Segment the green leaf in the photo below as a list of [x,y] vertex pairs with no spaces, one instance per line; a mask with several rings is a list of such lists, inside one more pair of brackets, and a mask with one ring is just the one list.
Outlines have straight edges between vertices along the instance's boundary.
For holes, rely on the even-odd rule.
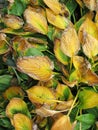
[[26,50],[25,55],[26,56],[43,56],[43,53],[39,50],[35,48],[30,48]]
[[5,91],[3,90],[7,89],[10,84],[12,77],[11,75],[1,75],[0,78],[0,91]]
[[82,122],[83,122],[87,124],[89,124],[93,125],[95,121],[96,120],[95,115],[91,114],[84,114],[82,115],[81,115],[75,118],[79,121]]
[[28,3],[28,0],[14,0],[14,2],[8,10],[8,14],[13,14],[14,15],[21,16],[26,8]]
[[81,123],[82,122],[77,122],[76,126],[75,126],[74,130],[90,130],[88,129],[92,126],[89,124],[87,124],[83,122]]

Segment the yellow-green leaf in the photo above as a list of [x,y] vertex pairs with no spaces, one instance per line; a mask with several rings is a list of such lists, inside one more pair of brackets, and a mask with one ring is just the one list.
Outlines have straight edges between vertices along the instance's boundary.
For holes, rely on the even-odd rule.
[[18,58],[17,62],[17,66],[19,70],[27,74],[31,77],[38,80],[45,81],[46,81],[52,78],[53,76],[53,71],[52,73],[53,68],[53,64],[47,56],[35,56],[31,57],[26,57]]
[[30,117],[30,113],[29,112],[26,104],[22,99],[18,98],[12,98],[8,104],[6,108],[6,113],[7,117],[12,118],[13,118],[14,114],[18,113],[22,113]]
[[9,100],[13,98],[13,97],[17,97],[24,98],[24,93],[22,89],[20,89],[22,88],[17,86],[14,86],[10,87],[5,91],[3,95],[5,99],[8,99]]
[[50,89],[43,86],[35,86],[31,87],[31,88],[27,90],[27,93],[29,98],[32,103],[41,104],[47,104],[45,103],[49,104],[53,104],[55,99],[55,97],[52,92],[51,90],[50,92]]
[[65,29],[68,25],[70,23],[68,19],[63,16],[59,15],[55,15],[54,12],[47,8],[46,11],[47,18],[49,23],[55,26],[60,29]]
[[80,44],[76,31],[73,27],[70,27],[66,28],[62,34],[61,39],[61,49],[65,55],[70,56],[68,57],[72,57],[77,54],[80,48]]
[[17,114],[15,114],[13,118],[13,122],[15,129],[16,130],[32,130],[33,126],[33,124],[30,118],[29,119],[26,115],[19,113]]
[[27,23],[33,28],[34,28],[34,30],[38,32],[43,34],[47,34],[48,29],[47,22],[47,21],[44,15],[39,12],[37,12],[33,9],[30,7],[26,9],[24,13],[24,17],[25,17]]
[[55,39],[54,44],[54,52],[56,57],[62,64],[67,65],[69,61],[69,59],[62,51],[60,47],[61,43],[59,39]]

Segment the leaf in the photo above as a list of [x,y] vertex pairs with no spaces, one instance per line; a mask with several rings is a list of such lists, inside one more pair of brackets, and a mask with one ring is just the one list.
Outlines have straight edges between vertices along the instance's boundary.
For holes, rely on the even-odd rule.
[[58,84],[57,88],[56,89],[58,99],[63,100],[69,100],[73,98],[73,96],[69,88],[67,88],[69,87],[63,84]]
[[43,116],[41,117],[45,117],[54,116],[56,114],[63,112],[67,111],[66,110],[56,111],[57,110],[52,110],[48,109],[43,106],[37,109],[35,109],[35,111],[37,114],[38,115]]
[[4,33],[0,33],[0,55],[7,53],[9,51],[9,47],[7,43],[7,37]]
[[67,65],[69,61],[68,57],[63,53],[60,47],[61,44],[59,39],[55,39],[54,44],[54,52],[56,57],[62,64]]
[[14,2],[9,6],[8,10],[8,14],[13,14],[14,15],[21,16],[26,8],[29,1],[30,0],[14,0]]
[[89,58],[92,59],[98,54],[98,40],[93,37],[85,32],[84,31],[83,45],[82,46],[84,54]]
[[1,75],[0,78],[0,91],[3,91],[9,87],[11,82],[12,76],[10,75]]
[[62,14],[66,13],[67,9],[66,11],[66,7],[57,0],[43,0],[46,5],[57,15],[58,14]]
[[41,104],[53,104],[55,101],[54,102],[55,98],[53,94],[50,90],[50,89],[43,86],[34,86],[29,89],[27,90],[26,91],[28,95],[28,97],[32,103]]
[[68,26],[69,22],[69,20],[63,16],[59,15],[55,15],[55,13],[49,9],[47,8],[46,7],[46,12],[47,18],[49,23],[60,29],[64,29]]
[[24,17],[25,17],[27,23],[33,28],[34,28],[34,30],[38,32],[43,34],[47,34],[48,28],[47,21],[44,15],[39,12],[37,12],[32,8],[30,7],[26,9],[24,13]]
[[32,130],[33,124],[31,120],[25,115],[20,113],[16,114],[15,114],[13,118],[13,122],[14,124],[15,130]]
[[98,99],[98,92],[97,94],[94,90],[90,89],[92,90],[88,89],[83,89],[83,90],[79,92],[79,102],[80,102],[79,106],[81,109],[85,109],[92,108],[96,106],[98,106],[98,102],[97,97]]
[[22,87],[13,86],[11,87],[9,87],[3,94],[4,98],[9,100],[13,98],[13,97],[17,97],[24,98],[24,93],[22,89],[20,88]]
[[72,124],[71,126],[70,120],[68,116],[65,115],[56,120],[51,129],[52,130],[61,130],[59,129],[64,130],[72,130]]
[[28,57],[18,58],[17,62],[17,66],[19,70],[27,74],[31,77],[38,80],[45,81],[46,81],[52,78],[53,76],[53,71],[52,73],[53,68],[53,64],[47,56],[35,56],[31,57]]
[[83,4],[82,0],[76,0],[76,1],[80,6],[81,7],[83,8]]
[[96,0],[83,0],[84,4],[92,11],[95,11],[93,10],[98,11],[98,1]]
[[22,99],[18,98],[12,98],[6,108],[6,113],[7,117],[12,118],[13,118],[14,115],[18,113],[21,113],[27,115],[29,118],[30,116],[30,114],[28,110],[27,105]]
[[79,30],[78,34],[80,42],[83,44],[84,36],[84,32],[86,32],[86,33],[91,35],[93,37],[98,40],[98,30],[96,25],[91,19],[87,18],[80,27]]
[[61,49],[65,55],[70,56],[68,57],[72,57],[77,54],[80,48],[80,45],[78,37],[76,32],[74,28],[73,27],[70,27],[66,28],[62,34],[61,39]]
[[5,17],[3,19],[4,24],[8,27],[14,29],[18,29],[22,28],[22,27],[24,23],[24,22],[20,17],[13,15],[7,15],[9,14],[5,15]]
[[84,115],[77,116],[76,119],[81,122],[83,122],[87,124],[93,125],[95,121],[96,120],[95,115],[91,114],[82,114]]

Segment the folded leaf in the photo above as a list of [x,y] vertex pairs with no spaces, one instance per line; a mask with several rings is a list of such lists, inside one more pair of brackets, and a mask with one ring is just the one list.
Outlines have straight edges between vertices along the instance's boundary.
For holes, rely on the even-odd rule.
[[13,87],[10,87],[5,91],[3,95],[5,99],[8,99],[9,100],[13,98],[14,97],[18,97],[23,98],[24,97],[24,93],[22,89],[20,88],[22,87],[11,86]]
[[31,57],[28,57],[18,58],[17,62],[17,66],[19,70],[27,74],[31,77],[38,80],[45,81],[50,80],[48,79],[52,78],[53,74],[52,70],[53,68],[53,64],[47,56],[35,56]]
[[29,119],[26,115],[19,113],[17,114],[15,114],[13,118],[13,122],[14,124],[15,130],[32,130],[33,124],[31,120],[30,121],[30,117]]
[[6,108],[6,113],[7,117],[12,118],[13,118],[14,114],[21,113],[27,115],[29,117],[30,117],[30,113],[29,112],[26,104],[22,99],[18,98],[12,98]]
[[47,7],[46,12],[47,18],[49,23],[55,26],[60,29],[64,29],[68,26],[69,22],[69,20],[63,16],[59,15],[55,15],[54,12],[53,12],[49,9]]
[[85,109],[92,108],[96,106],[98,106],[98,92],[97,94],[94,90],[90,89],[82,89],[84,90],[80,91],[79,96],[79,102],[80,102],[79,106],[81,109]]
[[45,16],[42,16],[44,15],[39,12],[34,11],[31,7],[30,7],[26,9],[24,13],[24,18],[25,16],[26,22],[30,25],[32,26],[30,27],[33,27],[35,31],[36,31],[43,34],[47,34],[48,28],[47,24],[47,20],[46,20]]
[[54,44],[54,52],[56,57],[62,64],[67,65],[69,60],[67,56],[63,53],[60,47],[61,44],[59,39],[55,39]]
[[52,130],[72,130],[72,126],[70,120],[68,116],[65,115],[56,120],[51,129]]
[[19,29],[23,26],[24,22],[23,21],[20,17],[13,15],[5,15],[5,17],[3,19],[4,24],[8,27],[14,29]]
[[67,28],[66,28],[62,34],[61,39],[61,49],[65,55],[70,56],[68,57],[72,57],[77,54],[80,48],[80,45],[78,37],[76,31],[73,27],[69,27]]
[[47,104],[45,103],[49,104],[53,104],[55,101],[54,102],[55,98],[53,94],[50,90],[50,89],[43,86],[34,86],[32,87],[26,91],[28,95],[28,97],[32,103],[41,104]]

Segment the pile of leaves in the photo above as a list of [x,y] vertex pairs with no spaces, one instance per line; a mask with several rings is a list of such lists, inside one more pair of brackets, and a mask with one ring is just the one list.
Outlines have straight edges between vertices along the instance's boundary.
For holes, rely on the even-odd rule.
[[3,8],[0,19],[0,130],[67,130],[98,130],[98,1],[96,0],[28,0],[6,0],[6,7]]

